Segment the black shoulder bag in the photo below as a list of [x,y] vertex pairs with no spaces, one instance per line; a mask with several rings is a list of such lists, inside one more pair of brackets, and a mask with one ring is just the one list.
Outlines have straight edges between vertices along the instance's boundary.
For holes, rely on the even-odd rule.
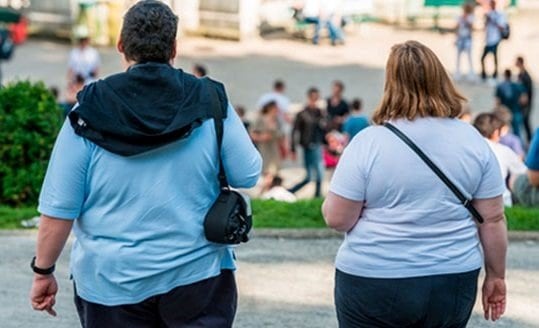
[[231,189],[228,182],[221,157],[221,153],[223,134],[223,110],[219,100],[218,95],[214,88],[210,85],[211,104],[217,140],[219,164],[218,180],[220,185],[220,194],[206,215],[204,222],[204,228],[206,239],[214,243],[227,244],[238,244],[249,240],[248,234],[252,227],[252,216],[249,197],[237,191]]
[[390,123],[387,122],[383,124],[387,128],[392,132],[398,137],[414,151],[425,163],[444,183],[456,196],[460,201],[463,205],[470,213],[479,223],[483,223],[484,220],[480,213],[476,210],[472,204],[472,200],[467,198],[459,189],[430,159],[421,149],[400,130]]

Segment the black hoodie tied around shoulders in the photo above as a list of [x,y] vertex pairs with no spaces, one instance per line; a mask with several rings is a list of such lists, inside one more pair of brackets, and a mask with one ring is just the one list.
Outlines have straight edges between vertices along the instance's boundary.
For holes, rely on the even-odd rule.
[[219,99],[224,119],[228,105],[225,89],[222,84],[207,78],[199,79],[167,64],[150,62],[133,65],[125,72],[116,74],[88,85],[77,95],[78,105],[69,114],[69,120],[76,134],[85,138],[113,153],[124,156],[137,155],[160,147],[186,137],[206,120],[213,117],[212,96],[216,94]]

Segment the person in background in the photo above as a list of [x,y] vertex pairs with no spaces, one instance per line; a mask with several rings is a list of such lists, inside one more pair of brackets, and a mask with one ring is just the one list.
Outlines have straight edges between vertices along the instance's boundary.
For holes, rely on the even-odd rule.
[[193,65],[192,71],[193,75],[199,78],[200,78],[204,77],[208,75],[208,71],[206,67],[204,65],[197,63]]
[[274,81],[272,91],[264,94],[260,97],[257,103],[258,108],[263,108],[264,105],[271,101],[275,101],[278,107],[279,128],[283,136],[282,141],[279,146],[281,156],[282,160],[288,157],[288,147],[289,143],[288,136],[290,135],[292,122],[292,117],[290,113],[290,101],[286,94],[286,85],[284,81],[280,79]]
[[342,81],[337,80],[332,83],[332,87],[331,96],[327,98],[327,104],[326,109],[329,121],[329,130],[333,130],[342,131],[342,125],[347,116],[349,112],[349,105],[343,97],[345,87]]
[[362,112],[362,99],[357,98],[352,101],[351,108],[351,112],[345,121],[343,125],[343,132],[348,136],[348,140],[352,140],[355,135],[365,128],[369,126],[369,120],[367,116]]
[[[417,41],[409,41],[392,47],[386,67],[386,77],[382,100],[373,117],[374,126],[369,127],[356,136],[346,148],[334,174],[322,211],[328,226],[347,235],[337,253],[334,296],[339,328],[369,327],[465,327],[471,315],[475,302],[479,272],[484,262],[486,273],[483,279],[482,298],[485,320],[498,320],[504,314],[506,303],[505,275],[507,244],[507,228],[502,197],[505,187],[496,158],[490,148],[475,128],[456,119],[462,110],[463,96],[458,93],[441,62],[431,50]],[[397,136],[384,126],[387,121],[411,139],[471,200],[473,205],[484,219],[484,224],[478,224],[452,191],[434,174],[420,157]]]
[[535,207],[539,206],[539,129],[536,129],[534,136],[532,139],[525,162],[527,168],[527,172],[516,179],[513,186],[513,194],[517,204],[530,207]]
[[67,87],[65,99],[64,104],[64,117],[66,117],[69,112],[77,102],[77,96],[78,92],[84,88],[85,84],[85,78],[81,75],[77,74],[72,82],[69,83]]
[[512,118],[511,112],[504,106],[498,106],[498,108],[494,109],[493,113],[503,124],[500,130],[500,144],[504,145],[508,147],[514,151],[523,161],[525,154],[521,139],[511,132],[510,129]]
[[495,94],[497,106],[502,105],[506,107],[511,111],[512,117],[512,132],[521,139],[520,129],[523,123],[523,115],[522,106],[527,104],[527,97],[523,86],[519,83],[512,81],[512,73],[510,69],[506,69],[504,72],[504,79],[496,88]]
[[240,118],[246,130],[249,131],[250,129],[250,124],[251,124],[247,118],[246,117],[246,111],[244,106],[240,105],[237,105],[234,107],[237,114]]
[[269,181],[269,186],[267,187],[267,191],[263,192],[261,199],[272,200],[290,203],[293,203],[297,201],[297,197],[282,186],[283,180],[280,176],[276,175],[276,176],[267,177],[272,180]]
[[474,4],[468,2],[463,5],[463,13],[458,19],[456,30],[457,36],[456,45],[457,51],[455,79],[460,81],[461,75],[461,57],[463,53],[467,56],[469,73],[468,74],[468,80],[476,79],[473,67],[472,50],[472,36],[474,20]]
[[501,131],[503,123],[494,113],[482,113],[477,116],[473,124],[474,126],[486,140],[491,149],[494,153],[498,161],[502,176],[506,183],[506,189],[503,195],[504,203],[505,207],[510,207],[513,205],[511,192],[515,179],[520,175],[526,173],[526,167],[519,156],[512,150],[508,147],[500,143]]
[[250,130],[250,134],[251,138],[257,147],[262,156],[263,162],[263,166],[262,173],[267,174],[274,175],[278,173],[281,168],[281,160],[279,148],[283,136],[279,128],[278,114],[279,110],[275,101],[271,101],[263,106],[255,122]]
[[67,81],[68,85],[76,81],[76,77],[80,76],[84,79],[84,83],[87,84],[97,79],[99,74],[100,58],[98,51],[90,45],[90,39],[86,30],[81,28],[76,31],[76,36],[78,44],[76,48],[72,49],[69,55]]
[[325,135],[326,143],[323,150],[323,158],[325,167],[331,171],[335,169],[341,156],[348,141],[348,137],[344,134],[334,130]]
[[307,93],[307,104],[303,110],[297,114],[292,130],[291,141],[291,150],[292,158],[296,160],[296,150],[298,142],[303,149],[303,162],[306,173],[305,179],[289,189],[290,192],[295,193],[307,185],[312,179],[314,175],[316,185],[315,190],[315,197],[320,197],[324,171],[322,159],[322,148],[327,128],[326,118],[323,112],[318,106],[318,102],[320,98],[319,90],[314,87],[310,87]]
[[533,82],[530,75],[527,70],[523,57],[519,56],[516,60],[516,65],[519,71],[518,76],[518,81],[522,85],[527,96],[527,103],[522,107],[523,115],[523,122],[525,130],[527,137],[527,141],[530,142],[533,136],[533,133],[531,121],[531,113],[533,106]]
[[[218,164],[220,156],[230,185],[235,188],[249,188],[255,185],[260,175],[261,159],[233,108],[228,102],[224,86],[217,81],[200,79],[172,66],[176,55],[176,38],[178,19],[168,5],[156,0],[137,1],[125,14],[117,47],[127,70],[86,86],[79,95],[79,103],[70,113],[56,140],[39,199],[38,210],[41,214],[35,256],[30,263],[34,274],[30,297],[33,309],[54,315],[58,286],[54,274],[55,264],[72,230],[76,237],[73,241],[70,270],[74,286],[74,300],[82,328],[118,327],[232,327],[237,306],[234,251],[230,245],[211,243],[204,237],[204,218],[219,196]],[[222,146],[219,154],[213,117],[218,109],[224,113]]]
[[498,47],[502,39],[502,31],[507,25],[504,15],[496,9],[496,1],[492,0],[490,2],[490,9],[485,15],[485,22],[486,40],[482,56],[481,57],[481,77],[484,82],[487,80],[487,74],[485,70],[485,60],[488,54],[492,54],[494,61],[494,71],[493,71],[491,83],[495,83],[498,75]]

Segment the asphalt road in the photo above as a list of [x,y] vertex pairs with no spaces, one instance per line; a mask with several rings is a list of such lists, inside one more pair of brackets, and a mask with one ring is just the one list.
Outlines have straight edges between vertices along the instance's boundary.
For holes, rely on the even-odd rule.
[[[275,327],[312,327],[329,328],[337,326],[333,305],[333,260],[340,243],[339,238],[317,239],[300,239],[254,238],[251,242],[238,248],[238,270],[237,275],[240,300],[235,326],[240,328]],[[35,233],[13,233],[12,237],[7,231],[0,236],[0,328],[57,328],[78,327],[78,321],[72,300],[72,289],[68,276],[68,252],[64,253],[58,265],[57,273],[60,289],[57,302],[58,317],[53,318],[41,313],[34,312],[29,306],[28,295],[32,276],[28,264],[34,252]],[[480,317],[480,309],[477,304],[469,327],[524,328],[539,327],[539,316],[537,310],[539,306],[539,244],[531,241],[512,242],[509,249],[507,279],[509,291],[507,315],[495,324],[488,323]]]

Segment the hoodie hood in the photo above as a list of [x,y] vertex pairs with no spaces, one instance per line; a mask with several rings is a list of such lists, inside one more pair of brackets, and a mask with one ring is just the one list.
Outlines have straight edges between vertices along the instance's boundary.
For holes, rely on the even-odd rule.
[[207,78],[199,79],[167,64],[155,63],[144,63],[131,66],[126,72],[113,75],[88,85],[77,94],[78,105],[69,114],[69,119],[75,133],[114,153],[125,156],[136,155],[157,148],[186,137],[206,119],[213,117],[212,98],[214,94],[213,87],[216,91],[225,116],[227,105],[226,93],[222,84]]

